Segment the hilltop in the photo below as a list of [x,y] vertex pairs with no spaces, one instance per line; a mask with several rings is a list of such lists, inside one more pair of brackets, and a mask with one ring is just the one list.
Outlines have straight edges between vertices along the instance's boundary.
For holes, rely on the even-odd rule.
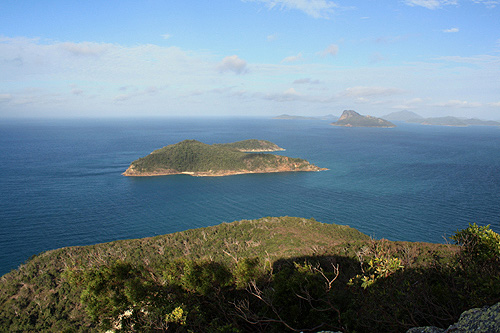
[[250,140],[245,140],[232,143],[220,144],[214,144],[214,146],[219,147],[234,149],[243,152],[265,152],[282,151],[286,150],[267,140],[263,140],[249,139]]
[[226,332],[273,332],[330,330],[352,332],[400,332],[412,327],[433,325],[444,328],[456,321],[462,312],[470,308],[493,304],[500,299],[500,236],[487,228],[473,225],[456,233],[453,239],[460,245],[399,242],[375,240],[348,226],[321,223],[315,220],[295,217],[268,217],[255,220],[244,220],[154,237],[64,248],[41,253],[0,278],[0,331],[45,331],[98,332],[121,329],[125,331]]
[[354,127],[378,127],[391,128],[396,126],[392,123],[383,119],[367,115],[367,116],[360,115],[360,114],[352,110],[344,110],[341,116],[337,122],[332,123],[330,124],[335,126]]
[[328,170],[316,166],[303,159],[278,155],[254,153],[281,150],[285,150],[270,142],[261,140],[248,140],[225,144],[216,144],[210,145],[194,140],[185,140],[176,144],[170,145],[154,151],[149,155],[132,162],[128,169],[122,174],[126,176],[151,176],[185,174],[196,176],[222,176],[252,173],[267,173],[297,171],[315,171]]
[[402,111],[395,112],[382,116],[382,118],[387,120],[390,121],[408,121],[422,119],[424,118],[414,112],[406,110],[402,110]]

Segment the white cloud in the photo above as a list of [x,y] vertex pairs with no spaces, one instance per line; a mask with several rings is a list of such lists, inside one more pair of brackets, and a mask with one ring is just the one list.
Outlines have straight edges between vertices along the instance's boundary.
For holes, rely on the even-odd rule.
[[165,34],[161,35],[163,39],[169,39],[173,36],[170,34]]
[[500,56],[484,55],[476,55],[474,56],[465,57],[459,56],[446,56],[437,58],[437,60],[442,60],[446,61],[459,63],[476,64],[476,65],[483,64],[500,64]]
[[110,44],[105,44],[85,42],[79,43],[64,42],[60,44],[60,47],[70,53],[76,56],[98,56],[106,52],[110,48]]
[[294,101],[299,99],[302,97],[301,96],[294,88],[290,88],[285,91],[281,93],[273,94],[265,94],[264,99],[273,101],[282,102]]
[[73,88],[71,91],[72,94],[75,95],[82,95],[84,92],[84,90],[77,88]]
[[223,59],[216,68],[221,72],[233,72],[237,74],[243,74],[247,72],[248,70],[246,61],[240,58],[236,55],[231,55],[233,56],[228,56]]
[[438,103],[434,104],[434,106],[443,107],[463,108],[469,108],[480,107],[483,105],[480,103],[472,102],[457,100],[450,100],[446,102]]
[[405,3],[410,6],[419,6],[424,7],[430,9],[436,9],[446,5],[457,5],[457,0],[406,0]]
[[348,97],[353,97],[364,98],[374,96],[387,96],[404,93],[405,91],[401,89],[396,88],[378,87],[370,87],[358,86],[356,87],[351,87],[344,90],[340,95]]
[[321,83],[320,80],[313,80],[310,78],[301,78],[303,79],[298,79],[293,81],[293,84],[317,84]]
[[500,107],[500,101],[498,102],[493,102],[488,104],[489,106],[496,107]]
[[377,63],[382,62],[387,60],[387,57],[386,57],[378,52],[374,52],[370,57],[370,63]]
[[306,14],[315,18],[329,18],[333,14],[334,10],[338,5],[332,1],[326,0],[245,0],[247,1],[251,1],[263,3],[270,9],[278,8],[282,10],[286,9],[287,10],[298,10],[302,11]]
[[[0,44],[0,92],[3,101],[10,108],[0,108],[0,116],[8,112],[69,116],[66,110],[71,109],[71,114],[83,113],[98,116],[123,115],[125,110],[130,114],[137,114],[137,104],[119,103],[119,109],[114,102],[138,99],[146,108],[145,114],[167,112],[163,106],[196,87],[214,86],[214,82],[231,85],[230,79],[222,78],[213,70],[217,65],[217,56],[208,53],[185,51],[177,47],[164,47],[150,44],[129,46],[114,44],[84,43],[63,43],[55,41],[41,41],[37,39],[15,38],[3,38]],[[20,61],[7,61],[18,57]],[[23,104],[31,107],[22,109]],[[176,105],[184,104],[176,101]],[[140,89],[133,89],[134,85]],[[173,87],[167,90],[166,86]]]
[[498,0],[471,0],[475,3],[483,4],[487,6],[489,8],[493,8],[500,4],[500,1]]
[[302,59],[302,53],[300,53],[294,56],[289,56],[285,58],[281,61],[283,63],[296,62]]
[[0,103],[7,102],[9,102],[13,98],[11,94],[0,94]]
[[394,105],[390,108],[397,109],[414,109],[418,107],[419,105],[423,103],[423,99],[419,98],[414,98],[409,100],[404,101],[403,100],[401,104]]
[[[261,115],[276,107],[276,102],[283,102],[282,107],[291,111],[322,114],[325,108],[342,108],[364,102],[366,114],[376,114],[382,107],[387,108],[397,105],[406,108],[422,106],[419,110],[431,110],[437,114],[447,114],[446,105],[457,105],[463,113],[477,111],[473,107],[480,104],[462,101],[481,101],[482,107],[476,112],[483,112],[485,118],[495,118],[499,107],[495,90],[499,72],[500,56],[480,55],[469,57],[449,57],[426,63],[421,62],[403,66],[384,66],[344,67],[321,63],[249,64],[238,56],[220,57],[216,54],[148,44],[128,46],[119,44],[71,43],[21,38],[0,38],[0,108],[0,117],[7,114],[24,114],[68,117],[73,115],[106,116],[233,114],[244,112],[250,115]],[[453,66],[453,62],[472,62],[473,66]],[[434,107],[432,102],[461,100],[461,103],[440,103]],[[410,99],[416,96],[425,98],[425,103]],[[231,75],[250,71],[252,75]],[[218,71],[228,74],[222,76]]]
[[334,56],[338,54],[339,49],[338,45],[334,44],[330,44],[326,49],[321,52],[320,51],[320,55],[324,57],[328,55]]
[[[447,5],[458,5],[458,0],[404,0],[405,3],[410,6],[419,6],[424,7],[430,9],[435,9],[440,8]],[[500,0],[472,0],[473,3],[479,4],[483,4],[489,8],[493,8],[500,4]]]
[[450,28],[448,29],[444,29],[443,32],[446,33],[455,33],[459,32],[459,28]]
[[[117,95],[114,99],[115,102],[121,102],[131,100],[129,99],[135,98],[141,96],[147,96],[147,95],[151,96],[155,95],[161,90],[153,85],[142,90],[138,90],[134,87],[133,91],[128,93]],[[121,88],[119,90],[123,91]]]
[[272,34],[267,36],[267,41],[271,42],[277,40],[278,36],[278,34],[276,33]]

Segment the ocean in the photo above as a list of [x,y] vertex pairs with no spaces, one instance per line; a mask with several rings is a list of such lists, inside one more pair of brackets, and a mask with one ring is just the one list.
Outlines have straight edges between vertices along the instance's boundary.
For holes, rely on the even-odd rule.
[[[0,152],[1,162],[0,185],[0,275],[7,273],[40,252],[61,247],[92,244],[117,240],[147,237],[244,219],[254,219],[267,216],[297,216],[315,219],[322,222],[349,225],[373,237],[393,240],[435,242],[444,243],[456,230],[467,227],[469,223],[490,224],[493,230],[500,233],[500,127],[449,127],[400,124],[395,128],[347,128],[330,126],[328,121],[312,120],[283,120],[259,118],[163,118],[155,119],[3,120],[0,124]],[[121,175],[132,161],[164,146],[188,139],[195,139],[209,144],[232,142],[251,138],[269,140],[286,149],[281,155],[303,158],[329,171],[316,172],[240,175],[224,177],[194,177],[186,175],[129,178]]]

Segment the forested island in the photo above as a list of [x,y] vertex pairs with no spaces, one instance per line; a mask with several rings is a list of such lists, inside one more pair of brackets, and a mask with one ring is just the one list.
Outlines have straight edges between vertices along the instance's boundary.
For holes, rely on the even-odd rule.
[[128,169],[122,174],[126,176],[153,176],[183,174],[195,176],[224,176],[240,174],[303,171],[317,171],[328,170],[314,165],[303,159],[270,154],[265,154],[261,152],[279,151],[284,149],[268,141],[254,139],[224,144],[214,144],[210,145],[194,140],[185,140],[176,144],[170,145],[154,151],[147,156],[132,162]]
[[[340,331],[345,332],[404,332],[412,327],[431,326],[446,328],[457,321],[463,311],[488,305],[494,312],[483,316],[483,322],[470,315],[468,326],[449,330],[461,332],[481,327],[482,332],[494,332],[499,314],[500,286],[500,236],[487,227],[472,225],[450,237],[454,244],[438,244],[376,240],[352,228],[298,217],[267,217],[255,220],[244,220],[148,238],[125,240],[87,246],[68,247],[42,253],[0,278],[0,332],[133,332],[294,332]],[[435,328],[424,332],[442,332]]]
[[338,121],[332,123],[330,124],[335,126],[354,127],[376,127],[391,128],[396,126],[394,124],[386,120],[368,115],[364,116],[352,110],[344,110],[341,116]]

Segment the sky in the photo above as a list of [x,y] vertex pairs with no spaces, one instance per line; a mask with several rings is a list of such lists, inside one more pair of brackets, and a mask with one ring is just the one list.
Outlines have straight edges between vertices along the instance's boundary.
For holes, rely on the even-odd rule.
[[219,116],[274,116],[282,114],[317,116],[329,114],[340,115],[345,108],[355,110],[361,114],[379,116],[402,110],[409,110],[426,117],[450,116],[500,120],[500,0],[227,0],[196,1],[150,0],[82,0],[1,0],[0,5],[0,118]]

